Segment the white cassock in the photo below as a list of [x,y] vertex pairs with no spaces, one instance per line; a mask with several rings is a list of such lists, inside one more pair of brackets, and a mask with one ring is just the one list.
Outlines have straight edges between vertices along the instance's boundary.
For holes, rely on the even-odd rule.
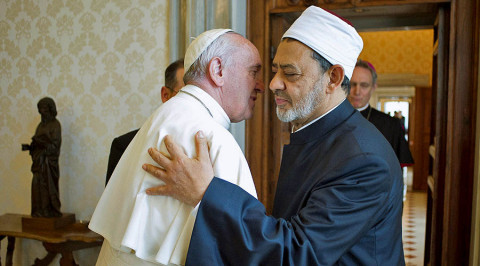
[[164,183],[141,169],[144,163],[156,164],[147,153],[148,148],[154,147],[168,154],[163,139],[168,133],[175,142],[182,146],[188,157],[196,155],[194,137],[198,130],[204,131],[210,148],[210,156],[216,176],[238,185],[255,197],[256,193],[252,177],[246,160],[240,148],[228,130],[230,123],[228,116],[217,102],[203,90],[195,86],[187,85],[174,97],[162,105],[155,111],[141,128],[126,150],[115,169],[90,221],[89,228],[106,238],[96,265],[114,265],[113,260],[117,257],[129,264],[141,265],[154,263],[166,265],[184,265],[194,223],[197,209],[166,196],[148,196],[144,190]]

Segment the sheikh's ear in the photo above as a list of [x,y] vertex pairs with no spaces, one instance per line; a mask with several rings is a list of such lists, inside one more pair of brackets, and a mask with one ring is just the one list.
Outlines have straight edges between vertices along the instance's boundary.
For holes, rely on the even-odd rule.
[[210,61],[208,65],[208,74],[210,78],[217,87],[221,87],[224,85],[224,81],[223,68],[224,68],[222,59],[218,57],[213,57]]
[[334,90],[338,87],[340,87],[344,79],[345,72],[342,66],[338,64],[336,64],[331,67],[328,71],[329,75],[329,82],[327,88],[327,93],[333,93]]

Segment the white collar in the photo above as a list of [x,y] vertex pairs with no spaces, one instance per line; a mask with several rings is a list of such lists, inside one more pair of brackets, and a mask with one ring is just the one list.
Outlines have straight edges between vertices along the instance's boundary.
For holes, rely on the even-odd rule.
[[369,103],[368,103],[363,107],[355,109],[358,110],[360,112],[368,108],[369,107]]
[[298,132],[299,131],[305,128],[319,120],[323,117],[325,116],[335,109],[341,104],[345,101],[346,97],[345,99],[334,107],[322,115],[317,118],[313,120],[307,124],[303,126],[297,130],[295,132],[293,129],[293,125],[292,128],[292,133]]
[[229,129],[231,122],[227,114],[214,98],[213,98],[206,92],[202,89],[196,86],[192,85],[187,85],[181,89],[180,92],[183,92],[191,96],[200,102],[206,109],[215,121],[224,127],[224,128]]

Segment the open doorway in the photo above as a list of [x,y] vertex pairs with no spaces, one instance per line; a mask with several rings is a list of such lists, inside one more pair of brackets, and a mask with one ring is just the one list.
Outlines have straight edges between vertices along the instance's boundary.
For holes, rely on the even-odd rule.
[[[377,105],[377,109],[387,114],[392,117],[399,119],[401,125],[405,133],[404,137],[407,142],[409,141],[409,131],[408,131],[411,120],[410,115],[411,105],[412,101],[412,97],[400,96],[396,95],[396,96],[385,97],[381,97]],[[406,195],[407,191],[412,191],[413,177],[413,168],[411,167],[404,166],[402,170],[403,170],[404,185],[404,202],[406,199]],[[412,118],[414,117],[412,114]]]
[[403,128],[405,132],[405,137],[408,141],[408,136],[409,120],[410,122],[409,116],[409,112],[411,100],[410,98],[402,98],[393,97],[391,98],[385,98],[381,99],[380,104],[380,110],[385,113],[400,120]]

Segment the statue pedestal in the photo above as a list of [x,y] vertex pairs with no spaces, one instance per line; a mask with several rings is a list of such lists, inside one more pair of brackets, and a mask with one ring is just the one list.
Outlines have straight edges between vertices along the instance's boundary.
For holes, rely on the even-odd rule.
[[75,223],[75,214],[71,213],[63,213],[61,217],[34,217],[30,216],[22,217],[22,230],[53,230]]

